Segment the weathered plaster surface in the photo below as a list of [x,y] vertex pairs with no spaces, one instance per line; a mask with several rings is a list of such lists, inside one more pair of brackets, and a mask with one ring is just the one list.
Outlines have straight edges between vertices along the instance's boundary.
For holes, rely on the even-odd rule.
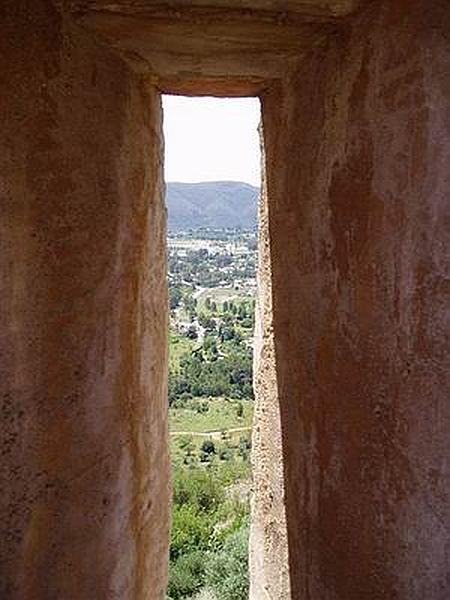
[[285,468],[285,486],[292,598],[304,600],[444,600],[450,596],[450,479],[449,326],[450,120],[450,12],[447,2],[378,2],[302,62],[294,76],[262,98],[267,161],[276,365]]
[[166,362],[165,211],[162,197],[160,163],[160,101],[158,95],[139,81],[114,55],[62,20],[47,1],[11,2],[2,8],[0,46],[2,70],[0,100],[1,107],[0,338],[1,463],[0,504],[0,597],[5,600],[158,599],[164,597],[168,532],[169,493],[166,436]]
[[132,0],[122,0],[118,2],[76,0],[63,3],[66,9],[80,25],[91,31],[123,57],[132,69],[147,75],[150,81],[164,92],[194,95],[242,96],[257,95],[270,84],[271,80],[284,77],[292,63],[331,33],[344,15],[359,6],[359,2],[347,1],[325,2],[313,0],[296,2],[214,0],[210,2],[177,0],[168,4],[146,0],[137,3]]
[[238,10],[253,10],[261,13],[281,11],[288,13],[298,14],[310,17],[334,17],[346,15],[356,9],[364,0],[229,0],[174,0],[170,3],[165,4],[158,0],[116,0],[112,2],[108,0],[59,0],[72,10],[104,10],[134,14],[139,13],[158,13],[169,10],[174,7],[179,10],[190,9],[201,7],[223,9],[227,11]]

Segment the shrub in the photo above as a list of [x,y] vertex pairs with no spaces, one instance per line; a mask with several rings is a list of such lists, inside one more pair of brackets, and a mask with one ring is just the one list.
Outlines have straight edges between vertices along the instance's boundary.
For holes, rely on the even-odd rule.
[[189,505],[183,505],[181,506],[175,506],[173,512],[172,528],[170,552],[170,557],[172,561],[177,559],[182,556],[195,550],[206,550],[212,530],[212,525],[207,515],[200,513],[193,507]]
[[233,459],[233,453],[232,449],[227,447],[222,447],[219,453],[219,459],[225,461],[229,461]]
[[204,552],[198,551],[194,551],[179,557],[180,558],[171,564],[168,588],[168,593],[170,600],[179,600],[189,598],[201,588],[203,584],[205,567],[205,561]]
[[190,472],[185,472],[181,470],[175,472],[174,483],[174,491],[173,496],[175,505],[191,504],[198,511],[211,512],[221,505],[224,499],[224,492],[221,483],[213,474],[200,470],[194,470]]
[[208,439],[203,442],[201,447],[199,456],[202,463],[211,462],[213,459],[216,452],[215,446],[213,441]]
[[197,414],[204,414],[208,412],[209,410],[209,404],[206,400],[206,402],[197,402],[195,406],[195,410]]
[[206,582],[214,591],[220,600],[247,600],[249,591],[248,554],[248,541],[249,533],[248,526],[244,526],[229,536],[225,541],[222,549],[215,553],[210,555],[206,568]]
[[193,457],[193,456],[195,449],[195,444],[194,444],[192,436],[180,436],[178,443],[180,449],[185,453],[185,457],[189,458]]
[[207,439],[202,443],[201,450],[207,454],[215,454],[216,452],[215,446],[213,440],[209,439]]
[[242,437],[240,438],[239,447],[239,454],[242,458],[245,461],[249,459],[251,447],[251,440],[248,438]]

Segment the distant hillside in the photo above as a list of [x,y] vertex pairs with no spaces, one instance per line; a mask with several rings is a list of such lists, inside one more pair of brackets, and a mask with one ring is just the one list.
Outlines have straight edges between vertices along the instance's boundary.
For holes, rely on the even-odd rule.
[[255,227],[257,223],[257,209],[259,189],[246,183],[229,181],[219,182],[185,183],[167,183],[168,230],[195,229],[202,227],[223,228],[237,228],[246,229]]

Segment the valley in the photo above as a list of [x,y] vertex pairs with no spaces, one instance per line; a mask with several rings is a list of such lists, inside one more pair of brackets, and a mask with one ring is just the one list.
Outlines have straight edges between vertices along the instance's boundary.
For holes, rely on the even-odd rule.
[[244,600],[248,595],[248,535],[251,474],[250,455],[253,408],[252,367],[256,280],[255,276],[257,238],[255,230],[205,228],[172,232],[168,238],[168,269],[170,308],[169,366],[169,419],[174,495],[168,600]]

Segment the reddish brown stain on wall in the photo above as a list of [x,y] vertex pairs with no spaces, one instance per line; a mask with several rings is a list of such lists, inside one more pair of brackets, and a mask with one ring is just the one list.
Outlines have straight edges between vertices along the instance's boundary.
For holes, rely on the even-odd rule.
[[2,128],[1,153],[1,335],[0,387],[2,404],[2,477],[0,507],[1,544],[0,597],[7,599],[145,598],[150,587],[157,597],[163,597],[166,579],[169,512],[169,473],[166,440],[166,362],[165,211],[161,186],[160,157],[160,96],[129,70],[124,63],[57,12],[50,2],[41,1],[30,3],[9,3],[1,23],[1,50],[6,68],[1,81]]
[[[274,326],[284,452],[291,587],[292,598],[356,600],[446,598],[449,592],[449,544],[448,531],[449,481],[441,464],[449,452],[448,363],[449,350],[442,305],[443,265],[450,265],[442,242],[449,236],[441,193],[449,195],[448,180],[442,158],[448,157],[450,104],[441,94],[449,78],[442,70],[430,69],[431,56],[449,63],[450,51],[445,35],[449,15],[444,6],[431,7],[420,2],[400,3],[379,2],[360,15],[327,46],[316,51],[300,65],[297,75],[283,84],[278,96],[266,96],[264,117],[268,159],[269,204],[274,300]],[[430,111],[436,93],[441,99],[431,124]],[[430,160],[429,147],[439,148],[440,161]],[[439,35],[430,23],[436,21],[435,9],[442,19]],[[440,181],[438,193],[428,184]]]

